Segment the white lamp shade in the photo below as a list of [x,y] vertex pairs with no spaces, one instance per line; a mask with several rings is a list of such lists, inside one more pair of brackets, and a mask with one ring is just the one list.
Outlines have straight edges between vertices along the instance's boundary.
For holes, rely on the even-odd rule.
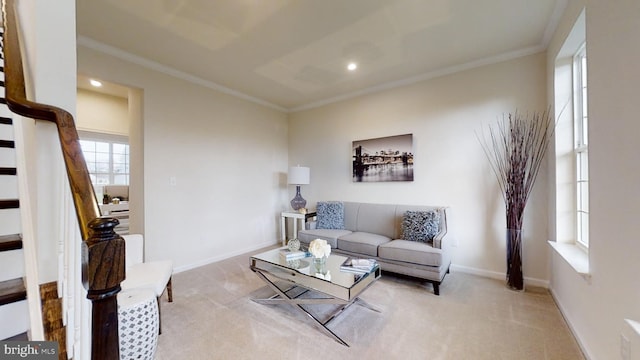
[[310,183],[310,168],[308,167],[295,166],[289,168],[288,177],[288,183],[298,185],[306,185]]

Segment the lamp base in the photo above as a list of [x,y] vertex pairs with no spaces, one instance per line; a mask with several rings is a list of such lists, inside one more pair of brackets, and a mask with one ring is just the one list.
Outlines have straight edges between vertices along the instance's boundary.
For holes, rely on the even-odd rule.
[[300,187],[298,184],[296,187],[296,193],[295,197],[291,200],[290,204],[294,210],[298,210],[305,207],[306,205],[306,200],[301,196],[300,191]]

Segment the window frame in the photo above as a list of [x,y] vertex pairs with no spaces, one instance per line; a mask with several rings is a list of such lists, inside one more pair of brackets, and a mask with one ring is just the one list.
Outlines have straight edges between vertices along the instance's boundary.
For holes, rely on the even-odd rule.
[[[97,174],[88,169],[90,176],[95,177],[96,179],[95,184],[92,177],[92,184],[96,193],[96,196],[101,197],[105,185],[130,185],[131,168],[130,170],[131,159],[130,146],[128,137],[125,136],[99,133],[84,131],[79,131],[79,141],[86,141],[109,143],[109,169],[108,173],[109,177],[109,184],[99,184],[97,180]],[[114,173],[114,144],[122,144],[127,147],[126,156],[127,156],[126,165],[128,171],[124,173]],[[115,175],[126,175],[126,184],[115,184]],[[86,155],[83,149],[83,157],[87,160]]]
[[575,226],[576,244],[585,250],[589,248],[589,184],[588,151],[588,113],[587,64],[586,43],[583,43],[578,49],[573,57],[573,82],[574,120],[573,124],[574,130],[574,148],[575,200]]

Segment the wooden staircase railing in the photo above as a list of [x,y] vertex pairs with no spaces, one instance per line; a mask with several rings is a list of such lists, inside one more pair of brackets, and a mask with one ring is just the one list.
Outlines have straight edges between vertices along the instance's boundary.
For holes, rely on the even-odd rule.
[[22,57],[20,50],[15,0],[5,0],[4,25],[5,29],[4,38],[5,97],[11,111],[25,117],[53,122],[57,127],[63,156],[83,241],[82,252],[83,285],[88,292],[87,298],[92,302],[92,320],[91,349],[92,359],[119,359],[118,319],[117,314],[117,294],[120,290],[120,284],[125,278],[125,241],[113,231],[119,220],[111,218],[102,218],[81,149],[77,132],[72,115],[66,111],[56,107],[32,102],[26,96]]

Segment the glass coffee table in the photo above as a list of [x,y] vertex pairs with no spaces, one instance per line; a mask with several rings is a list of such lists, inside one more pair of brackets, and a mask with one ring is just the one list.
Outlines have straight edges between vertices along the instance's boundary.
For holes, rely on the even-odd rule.
[[[369,272],[362,274],[357,274],[340,271],[340,266],[348,257],[332,254],[327,258],[325,268],[329,277],[321,273],[317,274],[312,257],[303,258],[298,261],[287,261],[281,256],[280,251],[286,248],[277,248],[250,257],[250,268],[276,293],[268,298],[251,299],[259,304],[288,304],[300,310],[310,317],[318,328],[327,335],[343,345],[349,345],[328,328],[327,324],[340,314],[349,306],[356,302],[372,311],[381,312],[358,297],[382,275],[378,264]],[[339,304],[338,308],[324,320],[319,319],[306,309],[303,305],[317,305],[319,304]],[[315,292],[314,297],[300,297],[310,291]]]

